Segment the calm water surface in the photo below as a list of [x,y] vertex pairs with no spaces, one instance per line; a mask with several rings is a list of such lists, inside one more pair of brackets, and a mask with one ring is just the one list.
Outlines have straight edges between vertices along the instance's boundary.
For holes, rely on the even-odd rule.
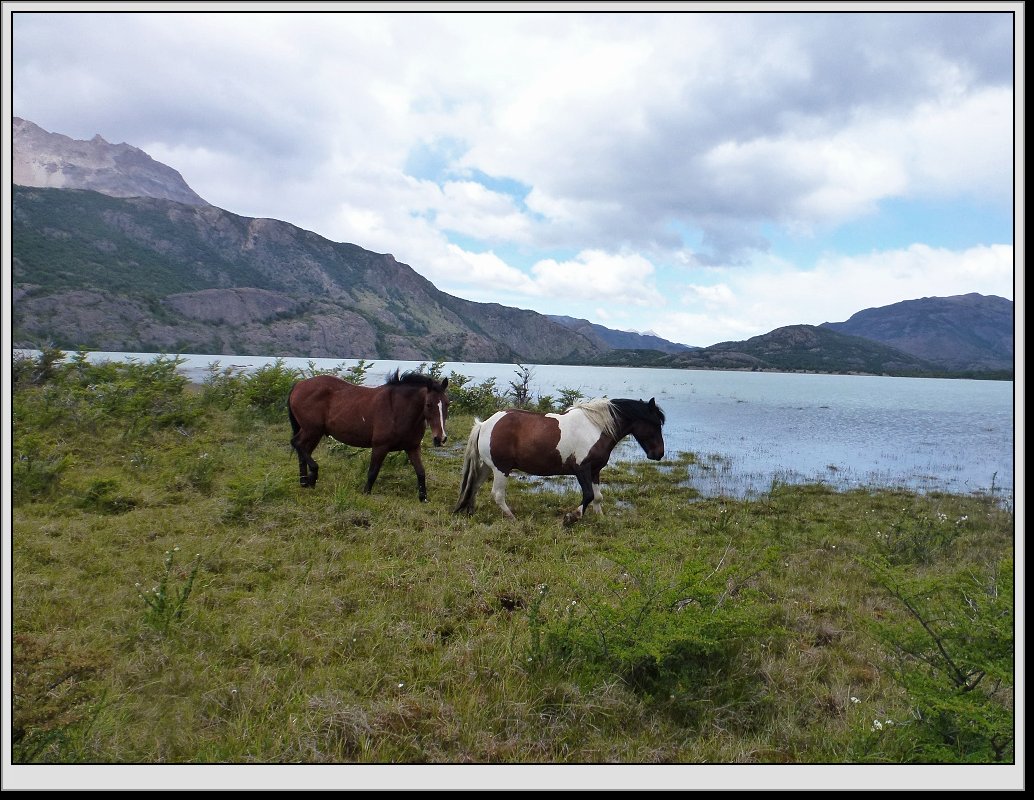
[[[543,365],[528,365],[532,371],[530,385],[533,396],[557,395],[560,389],[577,389],[586,397],[655,399],[666,413],[665,439],[668,457],[680,452],[696,453],[698,464],[690,469],[690,484],[707,496],[753,496],[767,492],[774,483],[824,482],[839,489],[862,487],[890,487],[964,494],[992,492],[1010,504],[1014,496],[1014,387],[1013,382],[883,377]],[[254,369],[276,360],[267,357],[183,355],[182,373],[200,383],[212,364]],[[476,383],[493,377],[500,392],[517,378],[515,364],[446,362],[443,373],[470,376]],[[367,375],[366,385],[378,385],[390,371],[417,368],[421,362],[376,360]],[[354,359],[284,358],[288,366],[304,368],[311,362],[321,369],[358,364]],[[93,353],[90,360],[153,360],[154,353]],[[616,457],[632,460],[646,457],[630,438],[617,450]],[[466,432],[450,431],[454,438]]]

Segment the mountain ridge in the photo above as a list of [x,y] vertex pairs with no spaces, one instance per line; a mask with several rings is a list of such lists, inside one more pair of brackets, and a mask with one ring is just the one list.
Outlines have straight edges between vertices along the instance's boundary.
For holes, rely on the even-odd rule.
[[907,374],[1013,375],[1013,301],[974,294],[909,301],[858,312],[845,322],[787,326],[748,340],[698,348],[647,334],[613,330],[583,319],[466,300],[442,292],[408,265],[350,243],[336,243],[284,221],[240,216],[206,203],[175,172],[128,144],[111,145],[98,135],[86,143],[44,131],[33,123],[15,117],[12,223],[14,346],[31,347],[38,343],[105,350],[203,352],[222,354],[604,364],[719,369],[789,370]]
[[951,369],[962,370],[1011,370],[1014,362],[1014,303],[1004,298],[969,293],[947,297],[926,297],[859,311],[842,323],[824,323],[820,326],[835,331],[859,336],[894,347]]

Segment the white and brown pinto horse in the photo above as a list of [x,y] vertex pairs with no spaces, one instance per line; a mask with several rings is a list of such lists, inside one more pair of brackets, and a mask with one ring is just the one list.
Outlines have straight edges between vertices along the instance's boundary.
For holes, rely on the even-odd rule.
[[540,476],[575,475],[582,490],[582,504],[565,515],[564,524],[572,524],[581,518],[591,504],[596,513],[602,513],[600,474],[618,443],[631,433],[650,459],[659,460],[665,455],[662,428],[666,417],[654,400],[604,399],[580,402],[562,414],[544,414],[514,409],[498,412],[483,422],[476,420],[466,445],[459,499],[454,512],[474,513],[477,492],[489,476],[493,477],[492,496],[507,518],[515,517],[505,500],[506,478],[514,470]]

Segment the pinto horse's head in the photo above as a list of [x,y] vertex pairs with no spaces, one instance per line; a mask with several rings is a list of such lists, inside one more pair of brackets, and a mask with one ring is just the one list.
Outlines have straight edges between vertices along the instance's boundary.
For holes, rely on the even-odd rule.
[[648,402],[637,400],[619,400],[613,401],[630,427],[630,433],[640,445],[649,459],[655,460],[663,459],[665,450],[662,430],[665,420],[664,412],[656,405],[655,399],[651,398]]
[[440,384],[429,385],[425,398],[424,418],[432,433],[432,439],[434,446],[441,446],[447,442],[446,422],[448,417],[449,398],[447,393],[448,379],[444,378]]

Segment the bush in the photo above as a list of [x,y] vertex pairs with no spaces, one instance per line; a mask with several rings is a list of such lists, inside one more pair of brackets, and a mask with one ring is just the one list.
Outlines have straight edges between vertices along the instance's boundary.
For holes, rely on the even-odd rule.
[[981,574],[971,570],[933,580],[884,563],[870,564],[878,582],[908,613],[901,623],[871,623],[872,632],[894,654],[893,676],[908,694],[913,719],[890,727],[878,727],[882,736],[906,739],[915,760],[925,763],[977,763],[1014,761],[1014,565],[1010,558]]
[[706,571],[706,566],[685,562],[673,578],[666,580],[655,576],[652,566],[623,566],[603,592],[575,590],[575,597],[565,602],[563,619],[544,624],[540,607],[549,587],[538,586],[539,595],[530,607],[532,639],[530,661],[539,665],[565,663],[573,667],[591,682],[616,678],[638,693],[678,705],[691,704],[700,696],[702,686],[713,685],[719,673],[732,689],[730,676],[744,640],[758,629],[764,615],[751,590],[745,588],[749,581],[729,567]]
[[502,408],[504,404],[503,398],[497,393],[494,377],[472,385],[472,378],[453,372],[449,376],[449,384],[448,389],[451,409],[484,419]]
[[55,424],[75,429],[77,435],[110,429],[130,438],[154,429],[189,425],[195,421],[200,411],[193,397],[183,391],[189,381],[176,370],[184,360],[159,354],[149,364],[132,361],[91,363],[84,351],[79,351],[67,362],[59,363],[50,351],[42,353],[31,368],[23,364],[19,369],[20,375],[34,374],[34,380],[17,384],[13,406],[16,433],[29,429],[37,430]]

